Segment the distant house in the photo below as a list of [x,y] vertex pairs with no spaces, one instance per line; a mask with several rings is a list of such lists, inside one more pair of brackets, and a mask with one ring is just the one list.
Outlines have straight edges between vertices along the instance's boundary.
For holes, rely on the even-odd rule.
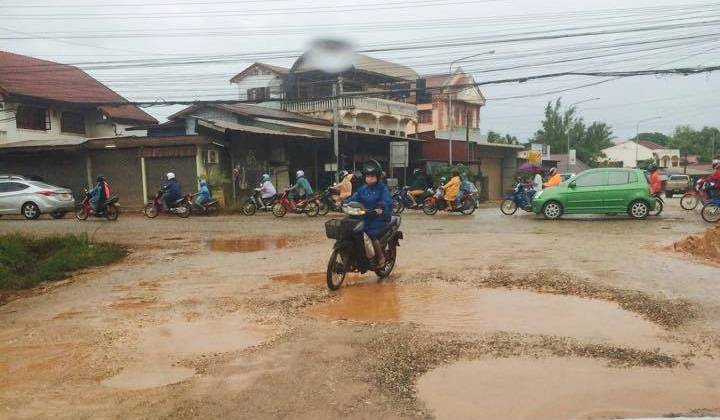
[[474,78],[459,68],[453,74],[429,75],[422,78],[429,94],[417,96],[416,102],[418,107],[418,131],[422,132],[434,130],[448,130],[450,126],[450,113],[452,113],[452,128],[459,130],[458,138],[465,139],[464,127],[469,127],[474,135],[480,124],[480,108],[485,105],[486,101],[485,97],[477,86],[467,86],[475,83]]
[[237,85],[238,91],[238,98],[242,101],[262,101],[276,99],[283,99],[286,79],[290,69],[264,63],[256,62],[229,80],[231,83]]
[[549,160],[543,160],[543,166],[547,166],[550,162],[555,167],[562,173],[573,173],[577,174],[591,168],[586,163],[578,159],[575,160],[575,164],[569,164],[568,155],[566,154],[551,154]]
[[623,167],[637,167],[637,161],[643,161],[654,160],[660,167],[667,168],[675,168],[680,166],[680,153],[679,149],[669,149],[656,143],[649,141],[643,141],[637,142],[628,140],[602,150],[605,156],[607,162],[622,162]]
[[76,67],[7,52],[0,51],[0,144],[28,141],[65,142],[81,141],[88,138],[123,136],[127,128],[141,124],[157,123],[157,120],[137,107],[131,104],[124,98]]

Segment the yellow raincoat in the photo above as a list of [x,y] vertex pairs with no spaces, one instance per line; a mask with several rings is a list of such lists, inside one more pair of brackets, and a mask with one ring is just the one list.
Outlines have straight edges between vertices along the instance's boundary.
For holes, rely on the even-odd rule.
[[453,201],[457,196],[459,192],[461,184],[461,180],[459,176],[453,176],[444,186],[444,196],[445,200],[449,201]]

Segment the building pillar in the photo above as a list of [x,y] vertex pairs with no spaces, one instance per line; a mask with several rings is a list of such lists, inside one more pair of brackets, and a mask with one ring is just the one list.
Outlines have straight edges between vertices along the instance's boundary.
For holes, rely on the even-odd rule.
[[148,199],[147,178],[145,159],[142,155],[140,159],[141,171],[142,190],[143,194],[143,202]]
[[87,182],[88,188],[92,188],[94,184],[92,174],[92,164],[91,155],[89,151],[87,152],[86,161],[86,172]]
[[[196,147],[196,184],[200,183],[199,182],[198,179],[204,171],[203,172],[202,150],[199,145],[197,146]],[[204,174],[206,178],[207,178],[207,174]]]
[[400,136],[401,120],[399,119],[397,119],[396,128],[396,136]]
[[376,117],[375,124],[375,132],[378,133],[379,133],[380,117],[379,115],[375,114],[375,119]]
[[357,115],[355,113],[351,113],[352,119],[352,127],[353,129],[357,129]]

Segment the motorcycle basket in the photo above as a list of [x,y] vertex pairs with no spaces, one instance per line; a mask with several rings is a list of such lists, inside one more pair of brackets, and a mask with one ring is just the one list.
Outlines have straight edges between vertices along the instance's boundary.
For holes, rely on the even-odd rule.
[[328,220],[325,224],[326,235],[328,239],[333,239],[337,240],[345,238],[351,235],[357,225],[361,221],[344,218],[346,219],[334,219]]

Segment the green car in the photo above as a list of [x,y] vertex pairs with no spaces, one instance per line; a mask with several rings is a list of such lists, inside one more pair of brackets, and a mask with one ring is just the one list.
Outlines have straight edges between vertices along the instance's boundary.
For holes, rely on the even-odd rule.
[[655,209],[656,201],[649,191],[649,185],[644,171],[636,169],[616,168],[599,168],[585,171],[563,182],[558,186],[545,189],[534,196],[532,203],[533,212],[537,214],[543,214],[546,219],[558,219],[564,214],[609,214],[626,212],[634,219],[645,219],[649,213]]

